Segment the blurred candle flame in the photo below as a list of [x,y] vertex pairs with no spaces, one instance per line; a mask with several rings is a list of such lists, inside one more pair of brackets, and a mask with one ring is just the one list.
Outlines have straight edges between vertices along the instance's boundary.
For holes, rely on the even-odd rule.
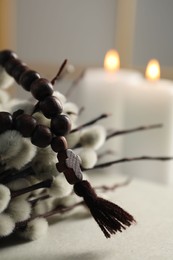
[[120,67],[120,60],[118,52],[115,50],[110,50],[106,53],[104,61],[104,69],[110,72],[114,72],[118,70]]
[[158,61],[154,59],[153,59],[151,60],[150,60],[147,66],[145,76],[146,74],[146,78],[153,81],[160,79],[160,65]]

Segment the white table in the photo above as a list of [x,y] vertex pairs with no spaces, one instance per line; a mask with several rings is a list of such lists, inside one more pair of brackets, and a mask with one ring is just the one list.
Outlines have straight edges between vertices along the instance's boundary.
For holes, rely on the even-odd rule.
[[[24,243],[17,239],[11,238],[0,241],[0,260],[40,260],[44,259],[55,260],[114,260],[151,260],[160,259],[162,260],[173,259],[173,188],[167,186],[163,186],[135,179],[128,186],[122,187],[111,193],[111,200],[115,202],[131,213],[137,219],[137,224],[132,226],[122,233],[119,233],[110,239],[106,239],[101,232],[92,218],[84,219],[73,217],[58,222],[51,225],[47,235],[41,239],[36,241]],[[119,182],[124,178],[112,173],[102,173],[93,178],[93,183],[102,184],[109,184]]]

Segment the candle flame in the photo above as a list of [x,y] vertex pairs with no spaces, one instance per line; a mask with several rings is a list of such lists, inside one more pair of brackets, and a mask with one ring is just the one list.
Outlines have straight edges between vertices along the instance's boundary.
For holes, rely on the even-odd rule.
[[146,71],[146,78],[153,81],[158,80],[160,77],[160,65],[158,61],[154,59],[152,60],[150,60],[147,66]]
[[118,70],[120,66],[120,60],[118,52],[115,50],[110,50],[106,53],[104,61],[104,67],[107,71],[112,72],[114,72]]

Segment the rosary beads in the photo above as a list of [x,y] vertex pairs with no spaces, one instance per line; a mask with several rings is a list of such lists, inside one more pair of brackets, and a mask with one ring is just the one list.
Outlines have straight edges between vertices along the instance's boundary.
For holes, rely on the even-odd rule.
[[0,65],[3,66],[7,73],[15,79],[17,83],[23,87],[27,91],[31,92],[32,96],[38,101],[35,107],[36,111],[41,111],[45,117],[51,120],[50,124],[50,128],[46,126],[37,123],[37,120],[31,115],[26,114],[21,110],[16,111],[12,114],[5,112],[0,112],[0,134],[1,134],[9,130],[16,130],[25,138],[30,138],[32,144],[40,148],[45,148],[50,145],[52,149],[57,155],[58,161],[56,165],[58,172],[63,172],[68,183],[74,186],[74,191],[79,197],[83,197],[85,203],[88,207],[92,215],[107,238],[119,231],[120,232],[135,221],[131,215],[115,204],[99,197],[97,195],[88,181],[82,181],[83,177],[80,165],[80,158],[70,149],[68,149],[68,145],[65,136],[70,132],[71,128],[70,120],[67,115],[63,114],[63,108],[60,101],[53,94],[53,85],[46,79],[42,78],[36,71],[30,70],[26,64],[19,60],[16,54],[10,50],[0,51]]

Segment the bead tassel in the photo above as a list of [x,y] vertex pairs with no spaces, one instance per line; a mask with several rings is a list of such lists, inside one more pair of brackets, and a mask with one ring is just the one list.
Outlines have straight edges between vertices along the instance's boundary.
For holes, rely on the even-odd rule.
[[134,218],[120,207],[117,205],[109,201],[102,198],[98,197],[94,190],[88,181],[80,181],[82,182],[77,182],[74,186],[74,190],[77,195],[83,198],[90,211],[92,215],[104,234],[106,238],[110,238],[111,236],[117,232],[122,232],[122,229],[125,229],[135,222]]

